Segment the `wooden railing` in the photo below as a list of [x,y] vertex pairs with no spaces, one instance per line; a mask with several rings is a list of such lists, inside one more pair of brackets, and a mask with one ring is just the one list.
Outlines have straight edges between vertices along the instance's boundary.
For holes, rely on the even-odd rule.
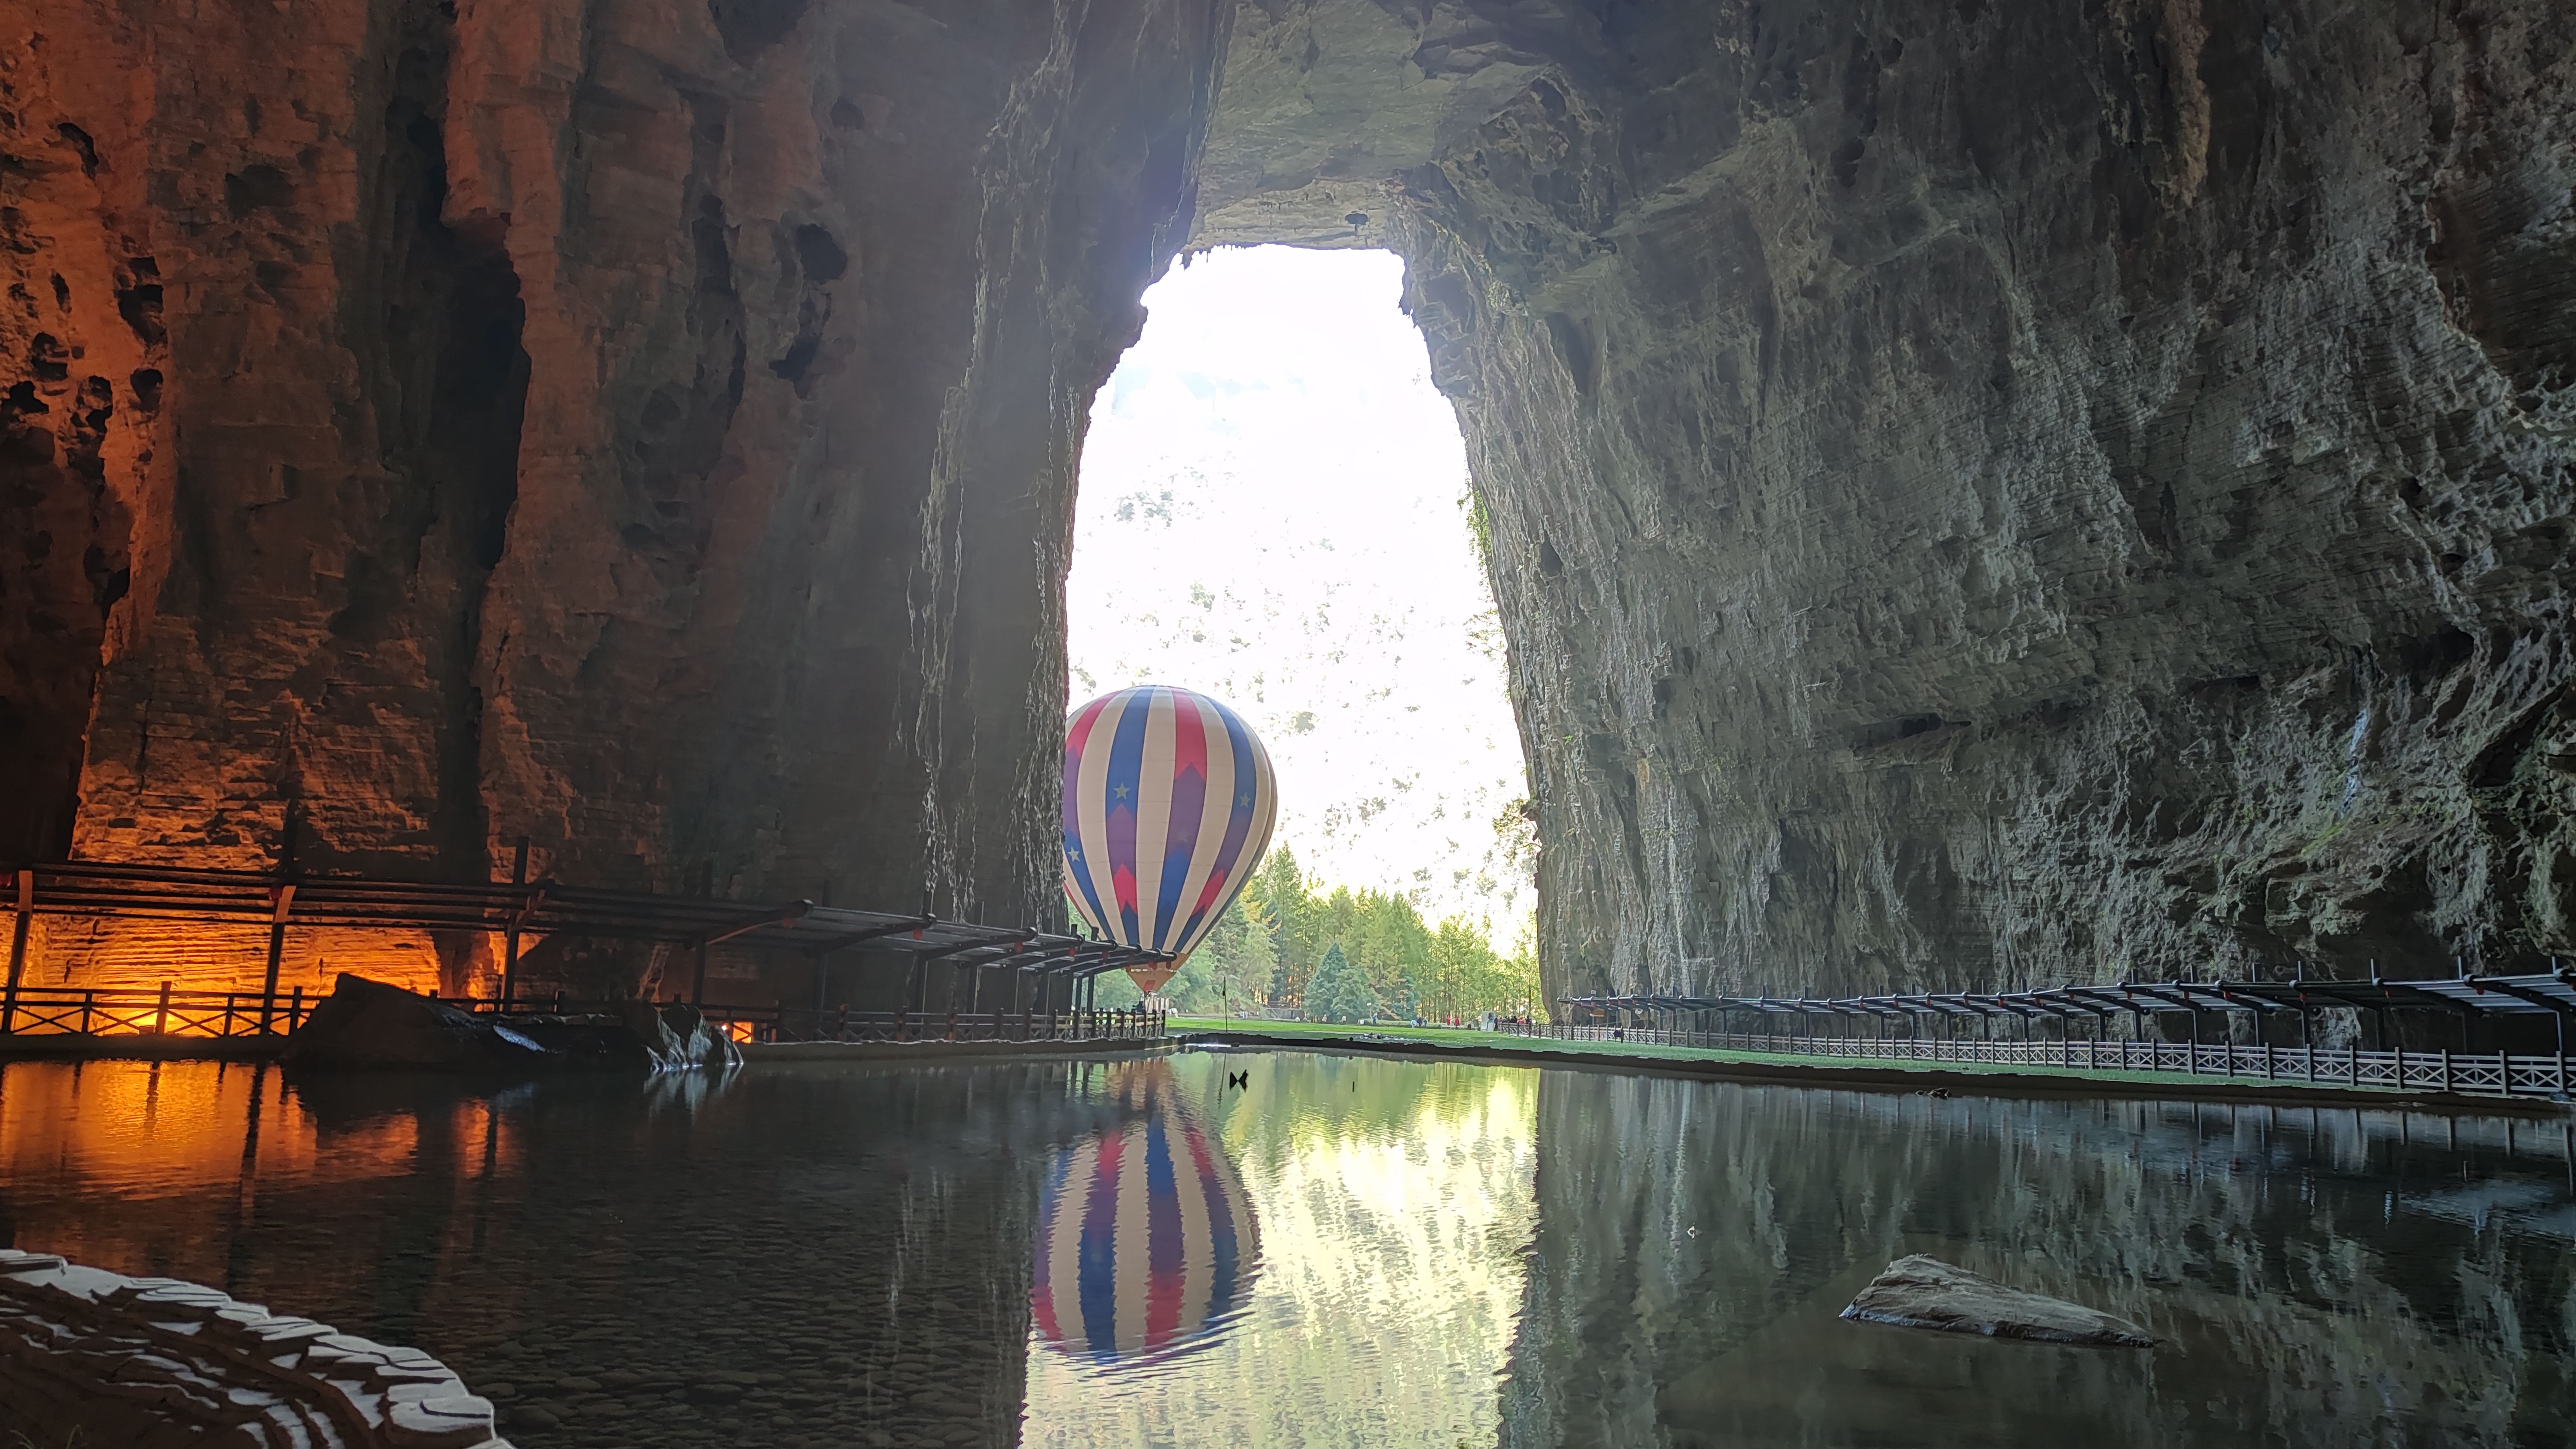
[[1914,1063],[2013,1066],[2074,1071],[2112,1071],[2496,1096],[2563,1098],[2571,1093],[2570,1057],[2562,1055],[2340,1049],[2305,1046],[2203,1044],[2078,1038],[2025,1041],[1935,1037],[1860,1037],[1711,1032],[1553,1024],[1523,1028],[1515,1033],[1543,1039],[1697,1047],[1795,1056],[1848,1058]]
[[21,987],[0,1001],[0,1035],[169,1036],[228,1038],[292,1031],[310,1011],[313,1000],[301,988],[279,993],[179,990],[166,983],[158,989],[86,989]]
[[[303,1023],[320,999],[299,988],[275,993],[180,990],[166,983],[160,989],[21,987],[0,1002],[0,1035],[233,1039],[290,1033]],[[1165,1034],[1165,1016],[1147,1011],[1080,1010],[969,1013],[847,1010],[842,1008],[707,1005],[706,1018],[741,1040],[768,1042],[819,1041],[1075,1041],[1160,1039]],[[428,999],[465,1011],[509,1016],[590,1015],[618,1012],[627,1002],[570,998],[560,993],[501,1002],[495,998],[434,996]]]

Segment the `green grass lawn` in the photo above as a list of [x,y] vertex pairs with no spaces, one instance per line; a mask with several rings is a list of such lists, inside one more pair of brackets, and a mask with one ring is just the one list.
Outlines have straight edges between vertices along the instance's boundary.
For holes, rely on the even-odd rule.
[[[1364,1037],[1503,1051],[1552,1051],[1616,1057],[1777,1065],[1790,1064],[1830,1069],[1885,1068],[1980,1074],[2069,1077],[2097,1081],[2147,1084],[2233,1080],[2255,1087],[2265,1083],[2261,1076],[2222,1077],[2171,1072],[2128,1071],[2033,1064],[2004,1064],[1813,1055],[1621,1042],[1566,1041],[1443,1027],[1377,1026],[1358,1027],[1252,1019],[1176,1017],[1167,1018],[1171,1032],[1233,1031],[1328,1042],[1338,1038]],[[2382,1086],[2351,1087],[2321,1075],[2315,1086],[2374,1096],[2395,1090]],[[2278,1080],[2281,1084],[2306,1085],[2305,1079],[2284,1074]]]

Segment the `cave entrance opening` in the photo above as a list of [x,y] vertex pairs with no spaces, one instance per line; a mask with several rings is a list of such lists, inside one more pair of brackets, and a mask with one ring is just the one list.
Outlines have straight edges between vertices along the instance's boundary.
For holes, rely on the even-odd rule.
[[1186,686],[1228,702],[1264,737],[1279,775],[1280,812],[1271,848],[1291,850],[1303,875],[1323,885],[1406,896],[1431,933],[1454,919],[1507,955],[1524,939],[1533,902],[1524,754],[1507,693],[1505,654],[1456,412],[1432,384],[1425,340],[1402,309],[1403,262],[1388,251],[1226,248],[1189,258],[1144,294],[1149,321],[1093,404],[1082,457],[1067,603],[1071,703],[1140,682]]

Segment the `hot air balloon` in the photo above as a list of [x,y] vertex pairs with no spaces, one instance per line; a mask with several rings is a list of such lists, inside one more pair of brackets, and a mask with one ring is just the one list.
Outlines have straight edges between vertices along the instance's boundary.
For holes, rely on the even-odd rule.
[[1114,692],[1084,705],[1069,721],[1063,776],[1063,859],[1067,892],[1077,910],[1100,934],[1120,944],[1170,955],[1165,965],[1128,971],[1142,992],[1158,991],[1216,923],[1265,849],[1276,813],[1275,776],[1262,742],[1229,707],[1190,690],[1144,685]]
[[1033,1316],[1040,1339],[1060,1351],[1106,1366],[1150,1363],[1202,1346],[1246,1305],[1258,1262],[1258,1230],[1251,1203],[1219,1137],[1201,1121],[1164,1062],[1152,1060],[1117,1070],[1111,1088],[1137,1113],[1133,1121],[1059,1150],[1047,1168],[1034,1244]]

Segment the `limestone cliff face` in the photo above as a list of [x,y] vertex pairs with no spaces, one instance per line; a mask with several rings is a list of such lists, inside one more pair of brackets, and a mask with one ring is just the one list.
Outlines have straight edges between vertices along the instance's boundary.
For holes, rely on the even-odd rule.
[[2576,22],[2555,1],[1843,0],[1589,5],[1567,0],[1036,0],[914,7],[880,0],[351,0],[278,9],[34,0],[0,16],[0,551],[0,853],[269,858],[479,874],[520,834],[566,879],[910,904],[1016,920],[1049,906],[1067,503],[1086,400],[1137,325],[1136,293],[1184,241],[1393,246],[1467,432],[1540,812],[1542,949],[1550,988],[1853,989],[2261,968],[2300,954],[2338,970],[2496,968],[2576,947],[2576,708],[2568,703],[2569,368],[2576,365]]
[[599,883],[868,900],[1025,921],[1053,898],[1049,820],[1063,700],[1061,596],[1074,457],[1086,401],[1141,321],[1135,297],[1179,245],[1225,12],[1185,0],[911,5],[854,0],[348,0],[293,6],[41,0],[0,10],[0,270],[0,545],[0,853],[265,864],[292,840],[303,863],[478,877],[530,835],[536,870]]
[[[1632,6],[1437,4],[1402,22],[1375,4],[1320,2],[1238,20],[1207,161],[1209,240],[1323,228],[1345,204],[1411,258],[1410,299],[1466,427],[1540,812],[1542,945],[1550,989],[1858,990],[2285,967],[2295,954],[2340,970],[2493,969],[2576,947],[2576,708],[2568,704],[2569,425],[2576,420],[2576,23],[2564,6],[1989,0]],[[1392,29],[1408,38],[1406,152],[1352,119]]]

